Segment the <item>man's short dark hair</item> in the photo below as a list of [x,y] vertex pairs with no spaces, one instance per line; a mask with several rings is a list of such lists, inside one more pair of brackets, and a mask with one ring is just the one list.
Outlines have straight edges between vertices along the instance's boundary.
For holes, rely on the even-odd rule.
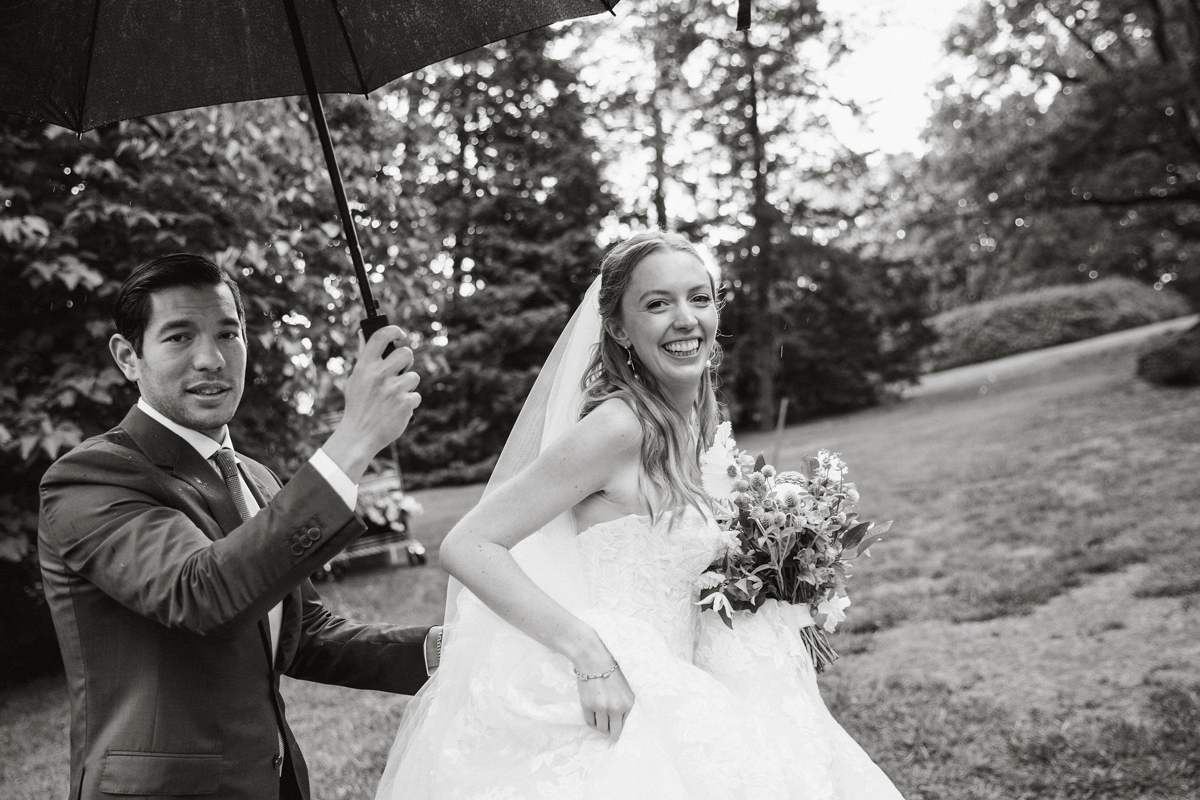
[[216,264],[203,256],[182,253],[161,256],[139,266],[125,280],[118,293],[114,310],[114,319],[118,333],[131,343],[138,356],[142,355],[143,337],[151,314],[151,295],[159,291],[179,286],[198,288],[222,285],[228,286],[232,294],[240,323],[245,327],[245,315],[237,284],[227,273]]

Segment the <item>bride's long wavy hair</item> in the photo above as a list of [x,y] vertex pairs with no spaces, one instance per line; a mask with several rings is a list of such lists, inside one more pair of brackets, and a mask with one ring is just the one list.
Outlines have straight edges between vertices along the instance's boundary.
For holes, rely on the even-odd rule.
[[[721,356],[720,346],[714,341],[709,368],[703,373],[691,420],[683,419],[669,403],[658,382],[646,367],[637,368],[640,362],[636,353],[628,352],[609,334],[608,323],[621,318],[621,302],[637,264],[653,253],[667,249],[692,255],[705,266],[711,283],[713,302],[717,303],[718,274],[714,266],[684,237],[676,233],[652,230],[638,233],[609,251],[600,265],[601,281],[599,308],[602,324],[601,338],[582,381],[584,396],[581,418],[610,398],[621,398],[632,408],[641,423],[642,433],[640,482],[655,521],[665,510],[679,510],[689,505],[699,508],[703,497],[699,465],[700,457],[712,443],[720,414],[715,391],[715,372]],[[657,490],[658,508],[654,505],[643,481],[648,481]]]

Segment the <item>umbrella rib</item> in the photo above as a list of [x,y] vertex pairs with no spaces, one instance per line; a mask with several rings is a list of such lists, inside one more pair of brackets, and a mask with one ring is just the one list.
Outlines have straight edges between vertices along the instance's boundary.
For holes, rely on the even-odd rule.
[[331,0],[331,5],[337,18],[348,52],[356,73],[361,90],[364,96],[368,96],[369,92],[359,64],[353,44],[351,41],[346,24],[337,0]]
[[78,117],[76,121],[76,129],[82,131],[84,125],[84,118],[86,114],[86,108],[87,96],[89,91],[94,52],[98,35],[97,29],[101,0],[95,0],[88,53],[86,64],[82,95],[80,99]]

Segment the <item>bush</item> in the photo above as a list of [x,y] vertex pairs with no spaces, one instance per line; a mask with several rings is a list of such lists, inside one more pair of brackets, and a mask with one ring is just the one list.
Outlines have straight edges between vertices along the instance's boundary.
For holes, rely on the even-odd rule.
[[990,360],[1014,354],[1067,343],[1185,315],[1191,310],[1186,300],[1172,291],[1159,291],[1131,279],[1113,278],[1081,285],[1049,287],[961,307],[932,317],[929,323],[940,339],[926,351],[928,372]]
[[0,558],[0,642],[4,643],[5,656],[0,660],[0,688],[25,681],[34,677],[63,669],[50,612],[43,595],[36,558],[31,555],[17,562]]
[[1171,335],[1159,339],[1146,351],[1140,355],[1137,365],[1137,374],[1146,380],[1157,385],[1182,387],[1200,386],[1200,325],[1196,325],[1181,334]]

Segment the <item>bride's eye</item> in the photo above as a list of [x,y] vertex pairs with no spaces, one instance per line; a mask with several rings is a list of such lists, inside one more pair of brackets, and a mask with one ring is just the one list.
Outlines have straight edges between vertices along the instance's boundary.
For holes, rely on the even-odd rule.
[[659,299],[650,301],[646,306],[647,310],[654,311],[660,310],[666,306],[666,301]]
[[701,294],[693,297],[693,302],[703,305],[708,305],[711,301],[711,297],[707,294]]

